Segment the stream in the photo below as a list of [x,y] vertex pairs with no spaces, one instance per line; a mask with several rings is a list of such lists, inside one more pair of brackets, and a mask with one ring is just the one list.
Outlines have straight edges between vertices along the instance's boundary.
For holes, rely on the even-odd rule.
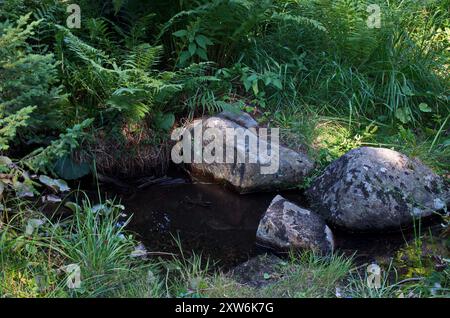
[[[220,268],[228,269],[253,257],[268,250],[256,244],[256,231],[260,220],[275,195],[279,194],[300,206],[307,207],[307,201],[300,190],[240,195],[219,184],[204,182],[193,182],[184,174],[177,171],[174,175],[156,180],[143,180],[131,193],[118,190],[114,187],[103,187],[102,190],[106,196],[118,196],[125,207],[127,217],[132,216],[128,229],[137,234],[137,239],[143,243],[148,251],[155,255],[181,254],[175,238],[179,240],[185,256],[193,252],[208,258]],[[413,228],[394,233],[372,234],[348,234],[333,228],[337,251],[348,256],[354,255],[355,263],[360,264],[387,259],[395,255],[396,251],[414,238]],[[437,232],[440,226],[436,219],[423,223],[422,230]]]

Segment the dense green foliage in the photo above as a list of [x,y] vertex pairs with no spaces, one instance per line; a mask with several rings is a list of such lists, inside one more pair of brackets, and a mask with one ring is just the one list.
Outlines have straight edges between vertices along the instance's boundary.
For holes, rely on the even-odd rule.
[[[154,1],[143,4],[139,1],[80,1],[81,15],[81,29],[67,29],[66,3],[53,0],[40,1],[6,0],[2,6],[2,79],[2,104],[6,111],[3,117],[26,107],[37,107],[20,137],[22,143],[48,143],[60,131],[87,118],[95,119],[94,126],[120,135],[124,124],[131,123],[167,130],[174,124],[175,119],[233,107],[274,115],[311,112],[320,116],[337,116],[352,123],[371,124],[400,131],[414,129],[418,137],[434,140],[432,148],[449,142],[442,139],[448,125],[449,107],[448,47],[449,41],[448,1],[439,0],[420,3],[413,1],[380,2],[381,28],[367,26],[369,2],[344,0],[284,1],[279,0],[251,1],[244,0],[186,1],[172,2]],[[34,22],[27,26],[25,14],[32,14]],[[26,108],[18,116],[27,116],[32,108]],[[303,120],[296,114],[289,124]]]

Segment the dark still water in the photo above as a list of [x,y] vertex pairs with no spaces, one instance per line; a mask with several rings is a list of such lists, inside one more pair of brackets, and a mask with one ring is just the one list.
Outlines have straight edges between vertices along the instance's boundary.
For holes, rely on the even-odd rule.
[[[178,174],[175,178],[163,178],[162,182],[152,182],[144,187],[135,186],[135,190],[124,194],[116,189],[112,191],[104,189],[104,195],[111,197],[118,194],[126,208],[127,215],[132,217],[128,229],[137,234],[137,239],[143,242],[149,252],[156,256],[163,256],[169,253],[180,254],[175,238],[179,239],[185,256],[194,252],[208,258],[220,267],[228,268],[245,261],[250,257],[267,251],[256,245],[256,232],[260,219],[275,196],[279,194],[303,207],[309,207],[301,192],[297,190],[279,192],[240,195],[218,184],[192,182],[184,175],[181,179]],[[350,234],[334,229],[335,240],[337,251],[349,255],[355,255],[356,262],[361,264],[391,257],[407,242],[415,237],[412,229],[394,233],[360,234]],[[422,225],[422,232],[439,230],[439,225],[435,220]]]
[[[126,208],[127,212],[133,214],[129,229],[137,233],[148,249],[153,252],[179,252],[174,237],[178,237],[185,252],[195,251],[209,257],[224,266],[233,265],[246,260],[251,256],[256,254],[259,250],[255,245],[256,232],[260,219],[274,197],[275,193],[270,193],[239,195],[217,184],[199,183],[187,183],[164,185],[155,185],[138,192],[122,201]],[[301,197],[290,192],[282,194],[297,202],[301,201]]]

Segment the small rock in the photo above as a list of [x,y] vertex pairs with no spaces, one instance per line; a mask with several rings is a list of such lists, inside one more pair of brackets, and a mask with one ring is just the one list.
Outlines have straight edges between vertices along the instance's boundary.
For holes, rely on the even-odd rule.
[[301,208],[279,195],[277,195],[273,200],[265,214],[261,220],[257,232],[257,240],[264,245],[283,251],[288,250],[292,248],[306,250],[312,250],[322,253],[330,253],[334,248],[333,234],[324,221],[319,215],[311,211]]
[[349,152],[329,165],[321,176],[316,179],[306,193],[310,199],[312,208],[336,226],[355,232],[374,232],[384,230],[398,229],[402,226],[412,223],[414,218],[419,218],[429,216],[435,211],[445,209],[450,200],[450,191],[442,178],[435,174],[418,160],[413,160],[398,152],[388,149],[382,148],[362,147]]

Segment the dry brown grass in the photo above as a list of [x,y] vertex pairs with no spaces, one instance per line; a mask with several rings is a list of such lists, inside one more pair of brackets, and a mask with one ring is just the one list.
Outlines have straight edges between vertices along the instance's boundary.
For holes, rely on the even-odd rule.
[[135,177],[145,175],[163,175],[167,170],[169,165],[171,144],[168,140],[167,136],[162,136],[143,123],[137,124],[125,124],[122,128],[119,135],[112,135],[103,130],[97,133],[91,148],[91,152],[95,157],[97,172],[104,175],[122,177]]

